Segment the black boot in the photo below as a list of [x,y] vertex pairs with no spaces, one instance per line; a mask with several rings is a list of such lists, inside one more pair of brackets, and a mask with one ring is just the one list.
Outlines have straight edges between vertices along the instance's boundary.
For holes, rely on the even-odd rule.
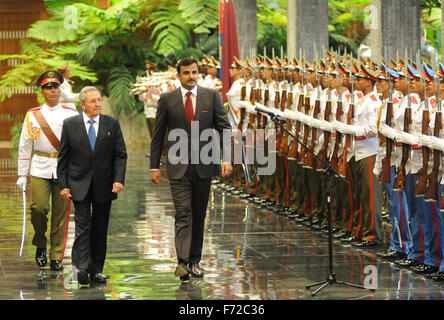
[[46,250],[46,248],[37,248],[36,253],[35,260],[38,266],[41,267],[45,267],[47,263]]

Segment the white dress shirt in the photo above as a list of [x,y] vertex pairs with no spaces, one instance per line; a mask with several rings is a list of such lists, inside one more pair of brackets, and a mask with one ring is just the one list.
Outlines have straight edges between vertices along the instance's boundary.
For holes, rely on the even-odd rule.
[[195,115],[196,108],[197,90],[197,86],[195,86],[190,90],[188,90],[184,88],[181,86],[180,88],[181,90],[183,102],[184,107],[185,107],[186,97],[187,92],[190,91],[191,93],[191,97],[193,108],[193,114]]
[[82,112],[83,118],[83,119],[85,126],[87,134],[90,127],[90,123],[87,121],[92,120],[96,121],[93,124],[95,130],[96,136],[97,137],[98,130],[99,126],[99,122],[100,114],[98,115],[94,118],[90,119],[85,113],[86,112]]

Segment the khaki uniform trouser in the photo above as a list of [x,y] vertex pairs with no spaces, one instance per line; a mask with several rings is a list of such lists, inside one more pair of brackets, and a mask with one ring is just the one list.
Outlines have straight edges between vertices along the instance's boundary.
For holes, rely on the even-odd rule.
[[[34,228],[35,233],[33,239],[32,244],[39,248],[47,248],[47,242],[46,234],[48,219],[48,212],[51,210],[50,250],[49,253],[50,260],[63,260],[64,240],[67,215],[68,200],[64,199],[60,196],[60,188],[57,179],[47,179],[31,176],[31,202],[30,206],[31,212],[31,222]],[[50,207],[50,199],[51,201],[51,209]]]
[[382,207],[382,187],[377,178],[373,173],[373,169],[375,164],[376,156],[372,156],[356,161],[354,157],[349,161],[350,174],[352,189],[353,212],[352,223],[352,235],[365,241],[372,241],[381,242],[381,227],[382,219],[381,215]]

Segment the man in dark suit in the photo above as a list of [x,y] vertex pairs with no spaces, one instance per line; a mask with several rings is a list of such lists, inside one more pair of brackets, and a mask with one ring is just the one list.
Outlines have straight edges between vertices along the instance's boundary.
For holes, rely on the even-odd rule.
[[[232,172],[230,144],[232,131],[219,91],[197,86],[198,76],[198,63],[196,59],[188,58],[181,60],[178,64],[177,71],[181,84],[180,88],[161,95],[158,103],[154,130],[151,143],[150,168],[150,177],[154,183],[159,184],[161,180],[159,167],[165,133],[169,131],[169,138],[167,144],[167,162],[166,167],[175,209],[175,243],[178,262],[175,273],[182,280],[188,280],[190,275],[199,278],[203,277],[203,272],[199,265],[201,259],[204,233],[204,222],[208,203],[211,179],[221,172],[222,176],[227,176]],[[223,142],[223,160],[222,167],[220,164],[220,142]],[[205,141],[200,141],[207,139],[200,137],[211,131],[213,135]],[[211,149],[206,159],[204,152]]]
[[66,119],[63,124],[59,153],[57,171],[62,197],[66,199],[71,198],[75,207],[75,237],[72,252],[72,264],[78,269],[77,276],[80,284],[87,284],[91,281],[99,283],[107,282],[102,272],[106,254],[107,232],[111,203],[123,189],[126,167],[127,155],[125,143],[118,121],[114,118],[101,114],[102,106],[102,99],[99,91],[93,87],[84,87],[79,94],[80,105],[83,109],[82,114]]

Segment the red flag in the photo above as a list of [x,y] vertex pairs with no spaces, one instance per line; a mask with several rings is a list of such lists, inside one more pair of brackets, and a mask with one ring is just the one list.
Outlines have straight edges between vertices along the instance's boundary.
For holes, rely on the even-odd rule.
[[223,83],[222,94],[223,101],[226,102],[227,100],[226,94],[231,87],[232,81],[230,78],[229,73],[230,66],[235,56],[239,58],[239,53],[236,28],[235,13],[233,4],[232,0],[221,1],[220,9],[221,13],[220,18],[220,25],[221,29],[220,38],[220,42],[222,54],[221,58],[222,82]]

